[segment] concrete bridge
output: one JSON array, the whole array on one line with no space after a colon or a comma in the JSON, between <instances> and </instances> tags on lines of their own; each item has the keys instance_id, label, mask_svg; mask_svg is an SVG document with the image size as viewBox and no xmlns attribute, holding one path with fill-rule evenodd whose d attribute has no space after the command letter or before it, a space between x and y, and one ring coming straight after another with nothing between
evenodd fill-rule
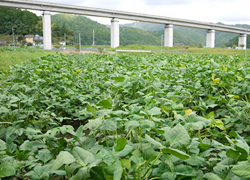
<instances>
[{"instance_id":1,"label":"concrete bridge","mask_svg":"<svg viewBox=\"0 0 250 180\"><path fill-rule=\"evenodd\" d=\"M205 29L207 30L206 41L206 47L210 48L214 48L215 44L215 31L219 31L239 34L238 46L244 45L243 49L246 49L247 41L247 35L250 35L250 29L238 28L239 27L228 26L212 23L208 23L204 22L182 19L160 16L145 14L122 11L105 9L100 8L96 8L81 6L61 4L27 0L0 0L0 7L4 7L17 8L24 9L37 10L43 11L43 26L44 48L49 50L52 48L51 33L51 16L50 12L55 12L73 14L103 17L111 18L111 48L115 48L119 46L119 19L132 20L137 21L148 22L152 23L165 24L164 37L164 46L171 47L173 46L173 27L174 25L194 28Z\"/></svg>"}]
</instances>

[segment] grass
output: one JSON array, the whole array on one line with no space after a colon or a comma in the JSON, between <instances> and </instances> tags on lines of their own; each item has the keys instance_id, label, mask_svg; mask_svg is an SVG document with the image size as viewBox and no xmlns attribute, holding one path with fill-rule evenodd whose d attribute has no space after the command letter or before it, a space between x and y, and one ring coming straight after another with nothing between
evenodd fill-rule
<instances>
[{"instance_id":1,"label":"grass","mask_svg":"<svg viewBox=\"0 0 250 180\"><path fill-rule=\"evenodd\" d=\"M175 46L173 47L163 47L162 50L163 53L176 53L195 54L214 54L233 55L245 55L245 51L246 50L237 49L233 49L215 48L206 48L190 47L186 48L186 47L179 46ZM116 49L127 50L150 50L153 52L157 53L161 53L161 48L160 46L152 45L128 45L124 46L120 46L116 48L108 48L105 50L110 51L115 51ZM247 50L246 53L248 55L250 55L250 50Z\"/></svg>"},{"instance_id":2,"label":"grass","mask_svg":"<svg viewBox=\"0 0 250 180\"><path fill-rule=\"evenodd\" d=\"M0 71L3 71L7 70L12 66L16 64L20 64L23 62L41 57L56 52L50 51L46 51L37 49L23 48L15 48L17 49L10 47L0 47ZM249 57L250 53L250 50L231 49L215 48L203 48L191 47L187 48L179 46L174 46L176 47L163 47L163 53L175 53L196 54L213 54L234 55L245 55L245 52ZM106 46L105 45L106 51L115 51L116 49L133 50L150 50L155 53L161 53L161 48L160 46L150 45L128 45L124 46L120 46L117 48L113 49ZM68 53L63 51L62 51L62 53ZM94 47L92 46L85 46L88 47Z\"/></svg>"},{"instance_id":3,"label":"grass","mask_svg":"<svg viewBox=\"0 0 250 180\"><path fill-rule=\"evenodd\" d=\"M17 64L21 64L23 62L38 58L42 56L45 56L49 54L55 53L56 52L40 50L24 48L17 48L15 49L11 47L2 47L4 48L0 48L0 71L5 71L9 69L11 65L12 66Z\"/></svg>"}]
</instances>

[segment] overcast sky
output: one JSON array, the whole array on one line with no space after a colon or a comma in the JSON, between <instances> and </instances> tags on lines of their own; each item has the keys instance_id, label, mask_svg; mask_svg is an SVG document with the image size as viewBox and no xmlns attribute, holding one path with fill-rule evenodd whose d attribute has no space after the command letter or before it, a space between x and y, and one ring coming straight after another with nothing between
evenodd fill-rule
<instances>
[{"instance_id":1,"label":"overcast sky","mask_svg":"<svg viewBox=\"0 0 250 180\"><path fill-rule=\"evenodd\" d=\"M227 24L250 24L250 0L38 0L41 1L45 1L53 3L59 3L68 4L101 8L118 10L148 14L164 16L178 18L194 20L206 22L211 22L215 23L220 22ZM110 24L110 18L105 18L89 17L103 24ZM132 21L120 21L121 24L125 23L129 23Z\"/></svg>"}]
</instances>

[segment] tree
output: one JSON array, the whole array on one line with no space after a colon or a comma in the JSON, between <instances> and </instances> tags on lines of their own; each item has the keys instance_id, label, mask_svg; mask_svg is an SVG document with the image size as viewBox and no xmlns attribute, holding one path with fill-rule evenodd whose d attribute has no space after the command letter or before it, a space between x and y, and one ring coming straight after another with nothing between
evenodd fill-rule
<instances>
[{"instance_id":1,"label":"tree","mask_svg":"<svg viewBox=\"0 0 250 180\"><path fill-rule=\"evenodd\" d=\"M240 47L243 49L245 45L244 44L240 44Z\"/></svg>"},{"instance_id":2,"label":"tree","mask_svg":"<svg viewBox=\"0 0 250 180\"><path fill-rule=\"evenodd\" d=\"M198 46L198 48L203 48L203 44L201 43L199 43Z\"/></svg>"}]
</instances>

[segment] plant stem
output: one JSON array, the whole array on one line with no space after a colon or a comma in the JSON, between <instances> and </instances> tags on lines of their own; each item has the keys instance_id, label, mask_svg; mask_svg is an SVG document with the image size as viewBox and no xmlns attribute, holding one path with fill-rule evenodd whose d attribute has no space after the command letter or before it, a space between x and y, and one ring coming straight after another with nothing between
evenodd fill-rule
<instances>
[{"instance_id":1,"label":"plant stem","mask_svg":"<svg viewBox=\"0 0 250 180\"><path fill-rule=\"evenodd\" d=\"M150 180L161 179L165 179L169 177L155 177L150 179Z\"/></svg>"},{"instance_id":2,"label":"plant stem","mask_svg":"<svg viewBox=\"0 0 250 180\"><path fill-rule=\"evenodd\" d=\"M163 153L161 151L159 154L148 168L145 173L144 172L143 178L147 175L148 171L152 168L154 164L160 157Z\"/></svg>"}]
</instances>

